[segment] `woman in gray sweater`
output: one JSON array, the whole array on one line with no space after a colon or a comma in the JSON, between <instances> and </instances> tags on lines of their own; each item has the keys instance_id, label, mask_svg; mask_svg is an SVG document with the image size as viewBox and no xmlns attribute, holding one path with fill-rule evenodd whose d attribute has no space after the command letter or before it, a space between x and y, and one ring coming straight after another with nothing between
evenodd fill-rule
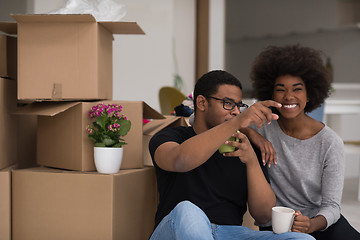
<instances>
[{"instance_id":1,"label":"woman in gray sweater","mask_svg":"<svg viewBox=\"0 0 360 240\"><path fill-rule=\"evenodd\" d=\"M266 100L271 99L282 104L282 108L274 109L280 118L257 130L266 140L250 129L247 134L252 141L258 145L262 152L268 152L263 157L263 164L268 164L271 185L276 195L278 205L292 208L296 211L292 231L309 233L317 239L360 239L360 235L340 213L340 206L343 188L345 163L343 141L335 132L323 123L309 117L306 113L318 108L329 95L331 84L329 80L329 75L323 64L321 53L313 49L297 45L280 47L269 46L255 60L252 66L251 74L254 90L254 96L259 100ZM262 230L268 230L271 222L259 228Z\"/></svg>"}]
</instances>

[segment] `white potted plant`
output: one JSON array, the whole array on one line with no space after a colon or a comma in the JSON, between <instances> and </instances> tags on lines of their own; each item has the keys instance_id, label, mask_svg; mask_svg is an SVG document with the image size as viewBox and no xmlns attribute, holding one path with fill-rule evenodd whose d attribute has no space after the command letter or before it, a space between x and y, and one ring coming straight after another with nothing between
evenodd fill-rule
<instances>
[{"instance_id":1,"label":"white potted plant","mask_svg":"<svg viewBox=\"0 0 360 240\"><path fill-rule=\"evenodd\" d=\"M92 106L88 113L89 118L92 120L92 125L88 125L86 129L88 133L88 137L94 141L94 159L96 168L99 173L110 174L117 173L119 170L121 165L123 153L123 145L127 144L123 138L129 131L131 127L131 121L129 120L122 114L122 106L115 104L105 104L102 103Z\"/></svg>"}]
</instances>

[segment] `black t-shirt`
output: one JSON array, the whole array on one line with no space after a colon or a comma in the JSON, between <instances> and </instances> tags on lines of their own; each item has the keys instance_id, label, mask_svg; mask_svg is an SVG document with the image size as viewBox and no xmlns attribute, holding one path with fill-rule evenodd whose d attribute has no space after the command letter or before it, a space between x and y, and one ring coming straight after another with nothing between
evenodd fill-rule
<instances>
[{"instance_id":1,"label":"black t-shirt","mask_svg":"<svg viewBox=\"0 0 360 240\"><path fill-rule=\"evenodd\" d=\"M196 205L203 210L208 217L211 223L222 225L242 225L243 216L247 209L247 188L246 165L242 163L238 157L225 157L217 151L204 163L200 166L188 172L182 173L165 171L158 167L154 160L154 155L155 151L161 144L171 141L176 142L180 144L190 138L196 135L192 127L176 127L174 128L167 128L159 132L153 136L149 144L149 149L156 171L158 188L160 199L155 219L155 226L157 226L164 217L181 201L188 200ZM261 157L260 151L255 150L260 163ZM262 167L264 174L268 181L266 167Z\"/></svg>"}]
</instances>

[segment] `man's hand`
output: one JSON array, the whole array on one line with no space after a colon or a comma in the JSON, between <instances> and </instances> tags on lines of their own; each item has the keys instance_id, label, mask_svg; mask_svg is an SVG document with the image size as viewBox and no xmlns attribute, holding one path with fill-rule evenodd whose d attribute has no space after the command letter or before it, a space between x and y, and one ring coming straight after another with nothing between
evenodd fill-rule
<instances>
[{"instance_id":1,"label":"man's hand","mask_svg":"<svg viewBox=\"0 0 360 240\"><path fill-rule=\"evenodd\" d=\"M227 144L231 146L233 146L237 149L233 152L225 153L223 155L226 157L239 157L242 162L246 164L250 161L253 161L257 163L257 157L253 149L249 140L246 135L239 131L235 133L232 136L239 139L239 141L226 141L225 144Z\"/></svg>"},{"instance_id":2,"label":"man's hand","mask_svg":"<svg viewBox=\"0 0 360 240\"><path fill-rule=\"evenodd\" d=\"M278 108L282 106L280 103L270 100L265 100L267 101L262 101L255 103L252 105L246 110L237 116L241 119L241 124L240 128L245 128L251 125L256 125L258 129L259 128L260 128L266 123L270 124L271 120L276 120L280 117L276 114L273 114L271 109L270 108L270 107L274 107Z\"/></svg>"}]
</instances>

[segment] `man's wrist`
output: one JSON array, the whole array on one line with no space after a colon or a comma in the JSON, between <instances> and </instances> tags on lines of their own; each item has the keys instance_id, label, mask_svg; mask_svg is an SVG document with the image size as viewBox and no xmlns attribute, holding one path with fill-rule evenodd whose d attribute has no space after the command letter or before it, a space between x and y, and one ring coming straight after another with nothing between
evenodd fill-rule
<instances>
[{"instance_id":1,"label":"man's wrist","mask_svg":"<svg viewBox=\"0 0 360 240\"><path fill-rule=\"evenodd\" d=\"M246 167L250 168L255 167L258 165L258 160L256 155L252 157L251 156L249 160L245 162Z\"/></svg>"}]
</instances>

